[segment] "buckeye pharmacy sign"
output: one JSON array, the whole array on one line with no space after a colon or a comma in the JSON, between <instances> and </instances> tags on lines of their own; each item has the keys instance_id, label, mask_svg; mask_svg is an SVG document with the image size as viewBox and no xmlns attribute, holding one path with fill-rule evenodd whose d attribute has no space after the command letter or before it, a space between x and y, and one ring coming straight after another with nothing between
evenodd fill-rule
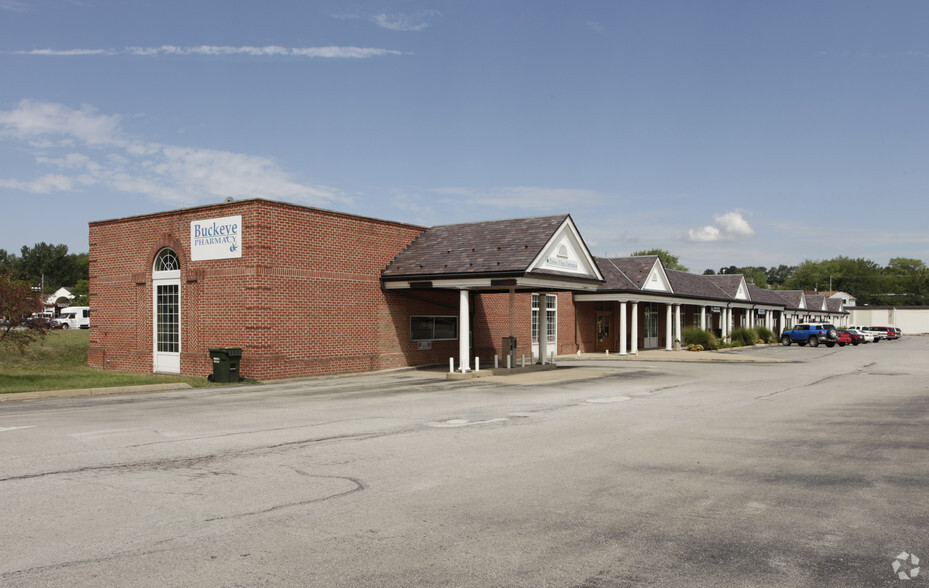
<instances>
[{"instance_id":1,"label":"buckeye pharmacy sign","mask_svg":"<svg viewBox=\"0 0 929 588\"><path fill-rule=\"evenodd\" d=\"M190 234L191 243L190 248L192 261L236 258L240 258L242 254L242 216L234 216L195 221L191 221Z\"/></svg>"}]
</instances>

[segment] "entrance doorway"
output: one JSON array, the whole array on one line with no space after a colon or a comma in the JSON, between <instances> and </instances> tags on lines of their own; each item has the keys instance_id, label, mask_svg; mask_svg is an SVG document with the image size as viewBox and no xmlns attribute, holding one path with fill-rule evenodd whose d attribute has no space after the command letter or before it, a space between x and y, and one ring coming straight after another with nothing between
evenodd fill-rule
<instances>
[{"instance_id":1,"label":"entrance doorway","mask_svg":"<svg viewBox=\"0 0 929 588\"><path fill-rule=\"evenodd\" d=\"M153 269L153 303L154 309L153 333L154 337L153 362L153 371L161 373L180 373L180 354L181 342L180 319L180 271L178 259L173 249L165 248L158 252Z\"/></svg>"},{"instance_id":2,"label":"entrance doorway","mask_svg":"<svg viewBox=\"0 0 929 588\"><path fill-rule=\"evenodd\" d=\"M549 294L544 295L546 307L546 332L545 334L548 353L557 352L557 295ZM538 294L532 294L531 340L531 351L533 359L539 358L539 307L540 303Z\"/></svg>"},{"instance_id":3,"label":"entrance doorway","mask_svg":"<svg viewBox=\"0 0 929 588\"><path fill-rule=\"evenodd\" d=\"M658 303L650 302L644 303L644 332L643 349L654 349L658 348L659 319L658 314Z\"/></svg>"},{"instance_id":4,"label":"entrance doorway","mask_svg":"<svg viewBox=\"0 0 929 588\"><path fill-rule=\"evenodd\" d=\"M613 312L598 311L596 314L596 351L607 351L612 349L612 322Z\"/></svg>"}]
</instances>

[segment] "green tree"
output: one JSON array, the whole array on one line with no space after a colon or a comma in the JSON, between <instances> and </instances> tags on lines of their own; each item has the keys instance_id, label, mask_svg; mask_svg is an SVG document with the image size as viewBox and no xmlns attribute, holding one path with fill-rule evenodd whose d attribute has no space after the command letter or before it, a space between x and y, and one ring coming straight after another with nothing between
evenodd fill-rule
<instances>
[{"instance_id":1,"label":"green tree","mask_svg":"<svg viewBox=\"0 0 929 588\"><path fill-rule=\"evenodd\" d=\"M70 303L71 306L89 306L89 279L81 279L71 288L71 292L75 297Z\"/></svg>"},{"instance_id":2,"label":"green tree","mask_svg":"<svg viewBox=\"0 0 929 588\"><path fill-rule=\"evenodd\" d=\"M769 286L782 286L791 275L796 268L796 266L789 266L782 264L776 267L772 267L767 270L766 276Z\"/></svg>"},{"instance_id":3,"label":"green tree","mask_svg":"<svg viewBox=\"0 0 929 588\"><path fill-rule=\"evenodd\" d=\"M895 300L894 304L911 305L925 305L929 296L929 269L922 260L908 258L891 258L885 269L888 286L892 284L892 289Z\"/></svg>"},{"instance_id":4,"label":"green tree","mask_svg":"<svg viewBox=\"0 0 929 588\"><path fill-rule=\"evenodd\" d=\"M784 285L788 289L813 290L817 291L836 290L849 292L858 299L859 304L885 304L887 299L885 295L888 285L883 269L871 260L860 258L855 259L841 256L832 259L817 261L807 260L797 266Z\"/></svg>"},{"instance_id":5,"label":"green tree","mask_svg":"<svg viewBox=\"0 0 929 588\"><path fill-rule=\"evenodd\" d=\"M10 272L15 274L19 261L18 257L13 253L9 253L4 249L0 249L0 272Z\"/></svg>"},{"instance_id":6,"label":"green tree","mask_svg":"<svg viewBox=\"0 0 929 588\"><path fill-rule=\"evenodd\" d=\"M673 255L669 251L661 249L652 249L648 250L638 251L631 253L632 256L658 256L663 266L667 269L677 270L679 271L688 272L689 268L681 264L678 256Z\"/></svg>"},{"instance_id":7,"label":"green tree","mask_svg":"<svg viewBox=\"0 0 929 588\"><path fill-rule=\"evenodd\" d=\"M14 276L19 279L26 281L34 285L38 285L44 282L45 292L53 291L63 286L67 287L75 285L78 281L89 277L89 258L86 253L78 254L69 254L67 246L63 244L53 245L44 242L35 244L33 247L23 246L19 257Z\"/></svg>"}]
</instances>

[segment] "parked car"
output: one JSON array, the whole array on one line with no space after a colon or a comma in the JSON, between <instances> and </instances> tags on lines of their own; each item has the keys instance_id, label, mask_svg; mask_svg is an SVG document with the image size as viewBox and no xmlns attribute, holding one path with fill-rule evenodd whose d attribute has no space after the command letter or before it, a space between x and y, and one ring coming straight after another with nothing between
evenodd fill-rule
<instances>
[{"instance_id":1,"label":"parked car","mask_svg":"<svg viewBox=\"0 0 929 588\"><path fill-rule=\"evenodd\" d=\"M847 329L850 334L857 335L860 339L860 343L871 343L875 341L874 334L870 331L866 330L862 330L859 328L851 328Z\"/></svg>"},{"instance_id":2,"label":"parked car","mask_svg":"<svg viewBox=\"0 0 929 588\"><path fill-rule=\"evenodd\" d=\"M781 336L781 341L784 346L788 346L794 342L801 346L808 344L812 347L817 347L819 343L823 343L829 347L833 347L836 343L838 338L838 332L834 325L826 323L819 323L809 324L805 323L796 325L793 329L784 331Z\"/></svg>"},{"instance_id":3,"label":"parked car","mask_svg":"<svg viewBox=\"0 0 929 588\"><path fill-rule=\"evenodd\" d=\"M902 330L901 328L897 327L893 327L894 329L897 333L897 338L902 338L903 335Z\"/></svg>"},{"instance_id":4,"label":"parked car","mask_svg":"<svg viewBox=\"0 0 929 588\"><path fill-rule=\"evenodd\" d=\"M873 332L880 335L881 338L887 340L892 340L897 338L896 331L889 327L879 326L873 326L869 328Z\"/></svg>"},{"instance_id":5,"label":"parked car","mask_svg":"<svg viewBox=\"0 0 929 588\"><path fill-rule=\"evenodd\" d=\"M850 344L857 345L852 336L847 330L838 330L838 337L836 343L841 347Z\"/></svg>"}]
</instances>

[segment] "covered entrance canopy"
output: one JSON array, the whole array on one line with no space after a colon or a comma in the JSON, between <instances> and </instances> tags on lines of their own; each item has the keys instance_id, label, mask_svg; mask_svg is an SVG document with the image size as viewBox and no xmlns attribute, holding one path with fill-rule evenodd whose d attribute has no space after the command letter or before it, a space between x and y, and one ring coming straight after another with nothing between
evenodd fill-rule
<instances>
[{"instance_id":1,"label":"covered entrance canopy","mask_svg":"<svg viewBox=\"0 0 929 588\"><path fill-rule=\"evenodd\" d=\"M605 280L569 214L539 217L438 226L423 232L383 270L381 279L384 290L415 290L438 289L459 291L459 368L463 373L470 370L469 348L470 336L470 292L510 292L509 333L514 334L514 297L516 291L595 291ZM547 357L545 337L539 336L539 358ZM546 312L539 312L539 333L545 333Z\"/></svg>"}]
</instances>

